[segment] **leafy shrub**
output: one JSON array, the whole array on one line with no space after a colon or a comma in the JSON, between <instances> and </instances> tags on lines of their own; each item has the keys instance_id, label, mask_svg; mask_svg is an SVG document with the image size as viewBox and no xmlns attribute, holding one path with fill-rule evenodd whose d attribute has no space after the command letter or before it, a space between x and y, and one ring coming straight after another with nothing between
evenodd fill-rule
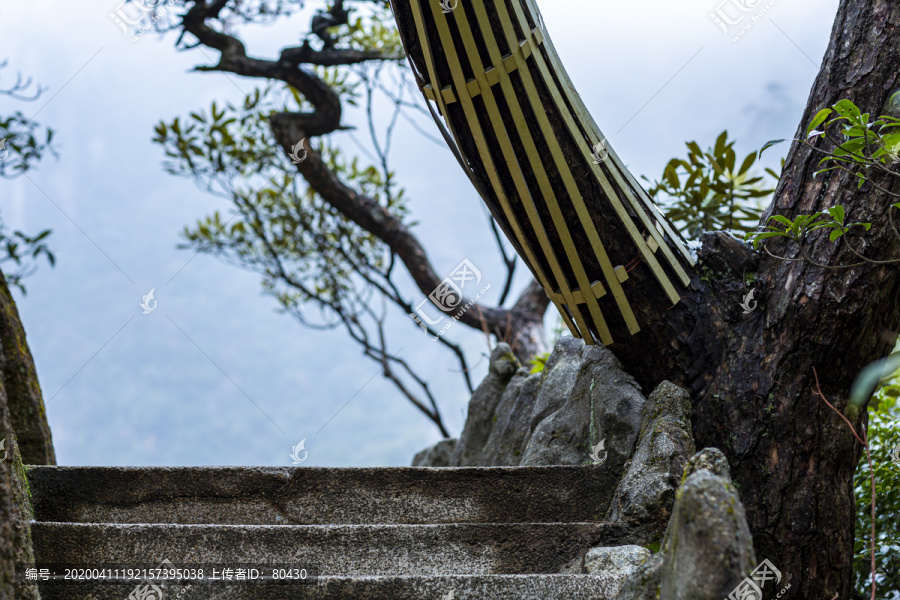
<instances>
[{"instance_id":1,"label":"leafy shrub","mask_svg":"<svg viewBox=\"0 0 900 600\"><path fill-rule=\"evenodd\" d=\"M648 191L677 229L690 238L696 239L705 231L729 230L735 232L747 233L755 230L762 214L761 199L770 196L775 189L763 186L764 177L755 175L751 170L762 152L754 152L746 156L738 167L733 141L728 141L728 132L723 130L712 147L703 152L696 141L687 142L688 154L687 159L673 158L668 162L659 181L652 182L653 187ZM766 173L777 181L780 175L767 167Z\"/></svg>"}]
</instances>

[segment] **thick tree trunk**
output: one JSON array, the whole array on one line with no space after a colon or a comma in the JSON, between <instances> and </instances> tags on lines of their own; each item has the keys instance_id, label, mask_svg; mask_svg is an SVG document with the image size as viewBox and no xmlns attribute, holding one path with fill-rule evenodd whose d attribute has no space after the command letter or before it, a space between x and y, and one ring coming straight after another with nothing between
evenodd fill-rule
<instances>
[{"instance_id":1,"label":"thick tree trunk","mask_svg":"<svg viewBox=\"0 0 900 600\"><path fill-rule=\"evenodd\" d=\"M827 271L801 262L786 262L763 255L755 275L761 293L760 309L741 321L737 306L739 293L719 295L703 319L716 325L717 343L701 346L720 353L720 360L688 372L695 390L695 434L700 446L716 446L726 452L750 520L758 556L772 561L795 582L788 597L832 599L849 597L855 514L852 477L862 450L841 418L811 392L815 368L825 394L842 409L853 380L863 365L890 352L900 325L900 268L890 266ZM900 85L900 7L885 0L845 0L841 3L823 66L813 89L796 137L805 135L805 126L819 110L847 97L865 112L881 115L892 92ZM861 190L850 176L838 170L812 179L821 156L796 143L791 150L770 213L793 217L841 204L852 221L873 222L872 231L854 241L870 257L896 256L900 248L888 222L889 196L866 184ZM819 263L844 264L859 262L850 252L819 235L811 245L810 253ZM771 245L775 254L797 257L796 247L788 243ZM900 191L896 180L875 175L874 182L895 192ZM733 327L723 316L738 315Z\"/></svg>"},{"instance_id":2,"label":"thick tree trunk","mask_svg":"<svg viewBox=\"0 0 900 600\"><path fill-rule=\"evenodd\" d=\"M811 392L815 368L825 395L842 410L855 376L868 363L889 353L900 329L900 269L894 266L830 270L753 254L731 237L707 236L695 279L686 300L645 328L648 339L635 338L612 348L645 385L668 376L692 388L694 400L694 431L699 447L716 446L726 453L749 518L758 557L770 559L793 583L786 597L821 599L849 597L855 514L852 477L862 450L841 418ZM828 50L795 137L804 137L806 125L818 111L844 98L852 99L864 113L883 114L889 98L900 85L900 7L885 0L844 0L840 5ZM897 257L900 248L888 222L889 197L868 184L859 189L852 177L838 170L812 178L821 156L799 144L792 145L774 201L767 214L795 216L843 205L851 221L873 222L872 231L851 239L871 258ZM818 234L806 249L816 261L833 265L859 262L847 249ZM758 309L746 317L738 305L749 286L757 288ZM774 254L797 259L797 246L788 242L768 244ZM896 178L874 175L875 184L900 193Z\"/></svg>"},{"instance_id":3,"label":"thick tree trunk","mask_svg":"<svg viewBox=\"0 0 900 600\"><path fill-rule=\"evenodd\" d=\"M749 518L758 557L769 559L793 584L784 598L827 600L849 597L854 524L852 478L861 450L843 420L811 392L815 368L825 394L842 409L854 377L868 363L888 353L900 329L900 269L894 266L828 270L760 255L728 235L707 234L690 285L674 308L653 284L653 274L644 262L629 270L628 296L641 330L632 336L613 322L613 351L647 391L665 378L691 389L694 406L694 431L698 447L717 447L726 453ZM864 113L880 114L900 82L900 6L887 0L842 0L830 43L797 133L800 138L815 112L844 98L852 99ZM871 232L851 239L870 258L897 257L900 247L888 224L889 197L868 184L860 189L849 175L836 171L813 178L820 157L800 144L793 144L770 213L793 217L842 204L850 220L874 223ZM847 264L859 261L842 245L838 246L819 234L807 245L806 252L820 263ZM421 58L423 41L415 37L407 9L396 2L397 17L414 61ZM739 305L749 288L757 289L758 309L746 316ZM794 258L798 249L788 242L768 244L774 253ZM875 175L875 184L900 192L897 181ZM433 41L432 52L442 52Z\"/></svg>"}]
</instances>

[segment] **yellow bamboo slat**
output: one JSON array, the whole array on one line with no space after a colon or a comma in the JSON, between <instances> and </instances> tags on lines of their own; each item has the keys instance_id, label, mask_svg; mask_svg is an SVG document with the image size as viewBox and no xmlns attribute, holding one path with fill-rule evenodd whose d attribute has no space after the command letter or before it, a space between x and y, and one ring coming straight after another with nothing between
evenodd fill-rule
<instances>
[{"instance_id":1,"label":"yellow bamboo slat","mask_svg":"<svg viewBox=\"0 0 900 600\"><path fill-rule=\"evenodd\" d=\"M638 251L673 304L679 302L680 296L629 215L602 169L594 160L591 151L600 141L599 139L586 145L578 144L586 163L590 165L597 179L636 246ZM566 109L555 80L540 52L536 52L534 58L539 71L558 106L562 108L561 113L571 133L576 140L585 139L582 131L572 115ZM622 189L637 214L653 237L658 236L646 213L630 194L630 190L621 180L617 180L618 188ZM560 63L554 66L564 87L569 86L562 93L566 95L572 106L577 106L570 96L578 96ZM683 283L687 284L689 280L674 255L669 251L667 257L671 266ZM513 4L521 29L527 29L529 25L520 4L514 0ZM548 36L545 42L545 48L550 56L555 55L552 41ZM655 244L669 250L661 237ZM540 22L538 14L534 22ZM505 11L505 5L500 9ZM579 115L583 120L585 116Z\"/></svg>"},{"instance_id":2,"label":"yellow bamboo slat","mask_svg":"<svg viewBox=\"0 0 900 600\"><path fill-rule=\"evenodd\" d=\"M514 52L514 55L520 62L518 71L543 135L583 228L601 267L603 273L630 333L634 334L640 329L600 238L593 220L587 209L556 135L544 109L538 91L524 58L521 54ZM504 3L497 1L496 6L501 26L509 46L515 49L517 41L512 21ZM489 49L496 48L490 24L483 4L475 3L475 10ZM513 90L510 86L507 100L511 103L518 103ZM619 216L624 221L630 222L630 218L623 208ZM540 55L536 53L534 58L539 59ZM643 243L643 237L637 236ZM637 235L637 230L632 226Z\"/></svg>"},{"instance_id":3,"label":"yellow bamboo slat","mask_svg":"<svg viewBox=\"0 0 900 600\"><path fill-rule=\"evenodd\" d=\"M510 218L509 204L486 145L482 135L479 147L489 178L501 204L507 209L506 216L513 227L515 235L523 251L526 255L526 263L538 281L545 289L549 289L550 285L534 255L533 250L516 222ZM437 103L447 125L452 130L452 139L458 139L458 134L453 129L446 105L438 97L433 94L433 90L440 87L430 49L427 31L424 25L423 14L418 0L411 0L411 9L418 34L423 43L423 54L431 82L428 86L432 92L431 99ZM560 303L553 302L565 323L575 338L582 338L581 333L564 308ZM464 161L460 160L461 167L475 184L474 176ZM444 132L443 125L437 121L438 128ZM457 146L454 153L461 157L460 151ZM445 139L451 136L444 135Z\"/></svg>"},{"instance_id":4,"label":"yellow bamboo slat","mask_svg":"<svg viewBox=\"0 0 900 600\"><path fill-rule=\"evenodd\" d=\"M523 148L540 187L545 204L549 210L575 277L581 289L590 289L590 282L572 238L544 167L543 160L538 150L515 94L497 47L489 35L483 33L490 54L500 72L500 83L513 117ZM475 41L464 7L458 6L454 13L461 37L470 63L486 92L482 96L495 130L499 133L503 128L503 135L498 135L507 157L507 163L518 162L518 156L505 131L499 109L490 87L486 86L487 81ZM612 343L612 339L596 298L588 293L587 306L604 344ZM528 210L532 226L544 229L536 209ZM476 3L474 11L483 10L483 6ZM548 239L548 252L553 251ZM523 178L520 184L527 185Z\"/></svg>"},{"instance_id":5,"label":"yellow bamboo slat","mask_svg":"<svg viewBox=\"0 0 900 600\"><path fill-rule=\"evenodd\" d=\"M671 239L687 263L691 266L696 266L696 261L682 240L681 236L676 232L667 219L661 213L658 207L649 196L645 190L626 167L617 154L613 149L610 154L614 161L615 166L637 192L638 196L654 217L654 224ZM680 277L685 286L689 285L691 279L679 265L678 269ZM668 251L668 245L664 246Z\"/></svg>"},{"instance_id":6,"label":"yellow bamboo slat","mask_svg":"<svg viewBox=\"0 0 900 600\"><path fill-rule=\"evenodd\" d=\"M492 87L500 83L500 73L504 69L508 73L512 73L519 67L519 63L513 54L507 54L502 61L503 69L493 66L484 71L487 78L488 85ZM519 51L525 59L532 55L534 47L543 42L543 36L538 33L538 35L530 35L528 39L519 42ZM485 90L477 78L471 78L466 82L469 98L475 98ZM442 95L447 105L458 101L452 86L445 86L442 90ZM435 101L434 88L428 84L422 87L423 92L429 100Z\"/></svg>"},{"instance_id":7,"label":"yellow bamboo slat","mask_svg":"<svg viewBox=\"0 0 900 600\"><path fill-rule=\"evenodd\" d=\"M473 142L502 213L523 253L524 259L573 334L592 344L595 331L603 345L614 342L598 301L610 293L630 333L641 330L622 286L629 278L624 266L613 266L575 176L541 98L545 92L536 85L541 80L581 155L578 169L589 168L620 222L605 217L604 231L625 230L670 301L677 303L681 297L660 260L664 260L683 285L691 282L672 244L690 266L696 263L678 235L612 148L606 147L607 159L595 162L592 150L605 138L575 90L551 40L542 29L542 18L534 0L495 0L496 15L490 17L482 1L462 4L446 15L436 1L409 0L428 76L416 76L426 100L435 103L449 131L449 135L429 103L429 110L470 179L483 195L486 191L460 147L461 132ZM451 81L438 81L438 64L428 39L424 1L428 2L444 60ZM588 248L576 247L570 228L580 226L602 274L602 280L591 281L580 255ZM540 214L549 214L570 273L568 277ZM551 160L564 189L555 189L547 172ZM495 160L503 160L513 187L506 188ZM560 201L565 192L578 220L564 214ZM496 26L510 51L503 55L493 33ZM503 157L493 157L486 133L491 133ZM473 99L479 98L486 113L484 126ZM556 286L543 271L538 254L547 262ZM526 222L533 231L537 244L532 244L522 228ZM509 132L500 107L501 97L511 123ZM461 131L457 132L450 117L450 106L455 104L454 115ZM537 182L537 190L530 189L526 172ZM484 65L479 48L487 49L488 65ZM476 40L476 33L482 35L483 47ZM540 26L532 27L527 17ZM468 78L463 63L473 76ZM538 128L532 128L532 114ZM571 275L578 287L572 288ZM514 84L512 74L519 74ZM547 146L541 151L539 141Z\"/></svg>"},{"instance_id":8,"label":"yellow bamboo slat","mask_svg":"<svg viewBox=\"0 0 900 600\"><path fill-rule=\"evenodd\" d=\"M566 96L581 122L591 130L594 135L594 144L605 138L577 92L553 44L552 39L547 36L544 47L554 68L554 72L558 76ZM651 213L657 223L661 223L664 230L669 236L687 262L692 266L696 263L689 251L680 241L680 237L661 214L658 208L641 185L637 182L613 149L609 148L609 153L617 169L621 171L633 186L644 205ZM670 265L678 274L684 285L688 285L690 280L678 262L673 257L669 261ZM534 0L525 0L534 18L534 22L538 23L542 22L540 11ZM665 251L667 246L662 238L656 240ZM518 11L519 7L518 2L514 1L513 5ZM527 24L522 24L523 28L528 28Z\"/></svg>"},{"instance_id":9,"label":"yellow bamboo slat","mask_svg":"<svg viewBox=\"0 0 900 600\"><path fill-rule=\"evenodd\" d=\"M541 268L528 239L525 236L517 222L493 161L486 141L470 98L463 97L461 104L472 129L472 134L493 189L508 221L512 227L522 249L527 254L525 258L539 282L546 289L551 289L549 281ZM410 0L414 21L424 49L429 47L427 31L424 25L423 16L419 0ZM588 331L584 322L576 324L562 305L557 302L553 302L574 337L590 339L590 334L583 336L582 331ZM425 58L434 90L440 87L429 49L425 50ZM450 121L446 105L437 100L445 120L450 127ZM565 290L566 281L557 267L555 274ZM461 69L457 63L454 73L457 79L461 79ZM530 193L525 189L526 196L530 198ZM552 260L547 260L553 267Z\"/></svg>"},{"instance_id":10,"label":"yellow bamboo slat","mask_svg":"<svg viewBox=\"0 0 900 600\"><path fill-rule=\"evenodd\" d=\"M603 282L597 281L592 284L590 289L596 298L602 298L607 293ZM619 282L624 282L629 279L627 272L623 266L619 266L614 269ZM574 290L573 294L576 302L580 304L586 302L585 296L581 290ZM547 295L552 299L558 300L560 303L565 301L558 292L552 292Z\"/></svg>"},{"instance_id":11,"label":"yellow bamboo slat","mask_svg":"<svg viewBox=\"0 0 900 600\"><path fill-rule=\"evenodd\" d=\"M502 118L491 94L484 94L485 103L492 121L492 126L515 184L520 201L525 209L546 258L556 279L557 285L563 295L583 338L589 343L593 341L587 321L574 301L571 290L550 242L517 159L515 151L503 126ZM438 6L432 3L432 10L437 28L456 88L461 91L468 88L462 84L465 80L459 58L454 48L453 40L445 15L438 13ZM474 130L482 131L471 97L460 96L461 103L465 110L468 124ZM517 224L517 218L509 206L509 218ZM475 67L479 77L485 77L483 69ZM459 5L455 12L461 10ZM611 339L607 330L606 335Z\"/></svg>"}]
</instances>

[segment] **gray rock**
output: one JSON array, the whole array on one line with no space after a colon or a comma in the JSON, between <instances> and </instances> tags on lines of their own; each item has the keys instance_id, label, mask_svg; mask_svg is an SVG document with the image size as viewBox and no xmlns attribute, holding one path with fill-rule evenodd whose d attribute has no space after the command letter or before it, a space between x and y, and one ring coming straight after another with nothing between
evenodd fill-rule
<instances>
[{"instance_id":1,"label":"gray rock","mask_svg":"<svg viewBox=\"0 0 900 600\"><path fill-rule=\"evenodd\" d=\"M532 415L533 432L527 443L521 465L585 464L590 461L591 450L603 440L606 457L602 467L618 474L634 450L639 434L642 410L645 401L635 380L623 370L620 363L610 351L602 346L585 346L581 341L563 337L557 345L558 360L548 366L549 372L543 384ZM574 350L579 350L577 361Z\"/></svg>"},{"instance_id":2,"label":"gray rock","mask_svg":"<svg viewBox=\"0 0 900 600\"><path fill-rule=\"evenodd\" d=\"M602 468L610 473L604 493L594 499L607 507L626 461L632 456L639 435L644 399L635 380L625 372L613 354L602 346L587 346L580 340L566 336L558 341L541 374L531 374L528 368L520 368L508 346L501 343L492 353L489 374L473 395L463 433L448 459L443 456L449 443L421 451L412 462L415 466L538 466L590 464L590 451L602 440L604 445Z\"/></svg>"},{"instance_id":3,"label":"gray rock","mask_svg":"<svg viewBox=\"0 0 900 600\"><path fill-rule=\"evenodd\" d=\"M495 466L517 466L521 462L526 440L531 436L530 417L541 387L542 373L531 374L529 370L524 368L519 370L509 383L497 407L494 418L495 422L483 453L483 464Z\"/></svg>"},{"instance_id":4,"label":"gray rock","mask_svg":"<svg viewBox=\"0 0 900 600\"><path fill-rule=\"evenodd\" d=\"M651 557L651 552L644 547L633 545L613 547L596 547L589 550L585 557L584 566L585 572L591 574L603 572L622 572L630 574Z\"/></svg>"},{"instance_id":5,"label":"gray rock","mask_svg":"<svg viewBox=\"0 0 900 600\"><path fill-rule=\"evenodd\" d=\"M531 424L530 431L534 431L539 423L562 407L568 400L578 375L581 357L585 346L583 342L572 337L566 336L558 340L542 372L541 388L531 414Z\"/></svg>"},{"instance_id":6,"label":"gray rock","mask_svg":"<svg viewBox=\"0 0 900 600\"><path fill-rule=\"evenodd\" d=\"M730 479L698 466L706 462L714 466L728 463L719 450L705 449L690 468L696 469L684 482L678 490L672 516L667 529L663 551L663 562L660 572L660 597L669 600L721 600L727 597L733 590L756 565L756 558L744 508Z\"/></svg>"},{"instance_id":7,"label":"gray rock","mask_svg":"<svg viewBox=\"0 0 900 600\"><path fill-rule=\"evenodd\" d=\"M660 580L663 561L663 554L654 554L649 559L634 570L620 586L617 600L660 600Z\"/></svg>"},{"instance_id":8,"label":"gray rock","mask_svg":"<svg viewBox=\"0 0 900 600\"><path fill-rule=\"evenodd\" d=\"M612 521L624 522L639 531L639 538L649 543L659 540L659 533L666 527L675 498L675 491L681 482L685 467L695 450L690 419L691 411L690 398L684 390L669 382L663 382L652 393L644 406L637 450L627 467L627 471L618 484L608 518Z\"/></svg>"},{"instance_id":9,"label":"gray rock","mask_svg":"<svg viewBox=\"0 0 900 600\"><path fill-rule=\"evenodd\" d=\"M727 479L731 481L730 467L724 454L716 448L705 448L690 458L684 472L682 482L694 473L704 469L708 470L714 474Z\"/></svg>"},{"instance_id":10,"label":"gray rock","mask_svg":"<svg viewBox=\"0 0 900 600\"><path fill-rule=\"evenodd\" d=\"M500 342L491 354L489 371L488 375L475 391L469 404L465 426L450 461L450 466L484 466L483 452L494 424L495 411L509 382L520 366L515 356L507 344Z\"/></svg>"},{"instance_id":11,"label":"gray rock","mask_svg":"<svg viewBox=\"0 0 900 600\"><path fill-rule=\"evenodd\" d=\"M440 441L434 445L421 451L415 455L412 464L415 467L444 467L451 466L450 462L458 442L456 438L449 438Z\"/></svg>"},{"instance_id":12,"label":"gray rock","mask_svg":"<svg viewBox=\"0 0 900 600\"><path fill-rule=\"evenodd\" d=\"M678 489L672 514L660 552L635 569L622 584L617 600L724 600L757 564L744 508L730 479L728 463L724 455L717 449L707 448L692 456L684 472L684 481Z\"/></svg>"},{"instance_id":13,"label":"gray rock","mask_svg":"<svg viewBox=\"0 0 900 600\"><path fill-rule=\"evenodd\" d=\"M651 557L651 552L644 547L633 545L623 546L600 546L589 549L581 556L570 562L561 573L574 574L623 573L629 575Z\"/></svg>"},{"instance_id":14,"label":"gray rock","mask_svg":"<svg viewBox=\"0 0 900 600\"><path fill-rule=\"evenodd\" d=\"M591 548L585 555L574 560L561 572L565 574L588 574L604 577L610 594L614 597L618 594L622 584L638 570L651 556L651 552L642 546L627 545L625 546L599 547Z\"/></svg>"}]
</instances>

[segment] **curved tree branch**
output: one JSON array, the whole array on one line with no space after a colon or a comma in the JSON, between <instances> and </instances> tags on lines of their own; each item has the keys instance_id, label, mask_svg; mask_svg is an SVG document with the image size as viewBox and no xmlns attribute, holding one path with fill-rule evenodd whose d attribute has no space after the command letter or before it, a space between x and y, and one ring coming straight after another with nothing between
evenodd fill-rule
<instances>
[{"instance_id":1,"label":"curved tree branch","mask_svg":"<svg viewBox=\"0 0 900 600\"><path fill-rule=\"evenodd\" d=\"M217 71L284 82L298 91L312 105L312 110L305 112L283 112L270 115L270 125L277 142L288 157L299 140L329 134L341 129L342 108L340 95L316 74L302 68L303 64L336 66L358 64L364 59L358 50L327 47L320 51L312 50L308 45L284 50L279 61L258 59L247 55L244 44L235 36L213 28L207 21L216 20L229 2L220 1L210 6L195 0L183 18L183 28L197 38L201 44L221 52L217 65L197 67L199 71ZM344 216L385 243L404 265L420 291L426 296L440 286L443 280L434 269L421 242L400 219L374 199L358 192L343 182L315 152L309 151L306 159L297 164L297 170L315 192ZM459 318L459 322L478 330L484 324L501 338L509 338L517 346L520 359L527 360L538 349L543 350L541 335L536 333L549 301L534 301L533 286L524 292L532 300L518 303L511 309L495 308L475 304ZM369 54L367 60L396 60L400 57Z\"/></svg>"}]
</instances>

